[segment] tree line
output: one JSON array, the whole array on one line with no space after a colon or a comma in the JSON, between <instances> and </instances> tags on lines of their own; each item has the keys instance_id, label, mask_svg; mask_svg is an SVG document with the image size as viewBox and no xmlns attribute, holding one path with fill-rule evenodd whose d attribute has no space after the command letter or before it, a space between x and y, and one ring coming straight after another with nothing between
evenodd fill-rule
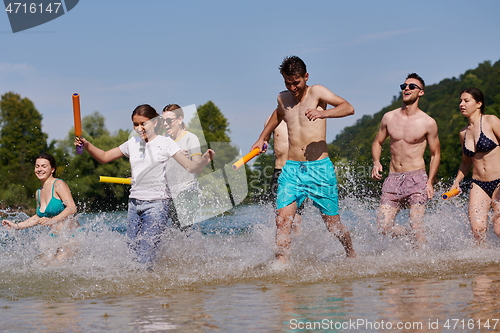
<instances>
[{"instance_id":1,"label":"tree line","mask_svg":"<svg viewBox=\"0 0 500 333\"><path fill-rule=\"evenodd\" d=\"M0 207L34 208L35 204L34 194L39 184L33 172L34 159L41 151L53 154L58 162L57 175L68 183L81 209L92 211L104 211L125 209L128 197L128 186L98 182L99 175L130 177L130 165L125 158L106 164L100 164L87 154L78 155L74 153L74 129L69 131L66 139L47 142L48 137L41 129L42 116L29 99L9 91L0 99L0 178ZM500 116L500 60L493 64L488 60L456 77L445 79L436 84L427 86L419 104L420 108L437 121L441 146L441 162L438 172L438 181L449 182L454 178L461 161L461 149L458 133L468 123L458 110L460 91L472 86L483 90L486 100L486 113ZM339 183L339 194L344 196L354 192L361 196L379 194L381 182L371 181L371 146L383 115L401 106L402 98L400 92L389 105L373 115L364 115L352 126L344 128L328 146L330 157L336 167ZM216 162L212 164L212 170L220 169L235 159L239 150L230 143L229 123L221 111L213 102L209 101L197 109L199 121L188 123L188 130L202 138L202 148L215 148L217 152ZM268 185L274 168L273 143L271 139L269 153L258 155L251 168L246 164L248 194L246 202L266 200L269 192ZM120 130L112 134L105 128L105 118L97 111L82 118L83 136L100 148L107 150L119 145L128 139L129 131ZM385 141L381 161L387 174L390 159L389 140ZM427 151L425 157L427 166L429 157ZM219 143L228 143L224 147Z\"/></svg>"},{"instance_id":2,"label":"tree line","mask_svg":"<svg viewBox=\"0 0 500 333\"><path fill-rule=\"evenodd\" d=\"M0 101L0 179L0 209L13 208L32 211L35 206L35 193L40 184L34 173L35 158L43 151L55 156L57 163L56 177L63 179L67 182L81 211L105 211L124 210L127 206L129 186L107 183L99 183L99 176L130 177L130 165L127 158L122 158L107 164L101 164L86 153L79 155L75 153L73 127L68 133L66 139L47 142L48 135L42 131L42 116L29 99L12 92L3 94ZM214 143L229 142L229 123L220 110L211 100L197 109L199 121L187 124L188 130L206 140L201 140L204 150ZM99 148L106 150L119 146L129 138L130 130L121 130L111 133L106 129L104 116L97 111L82 118L82 135ZM236 157L238 152L235 147L229 146L218 149L216 163L228 163ZM212 168L221 167L213 164Z\"/></svg>"},{"instance_id":3,"label":"tree line","mask_svg":"<svg viewBox=\"0 0 500 333\"><path fill-rule=\"evenodd\" d=\"M500 60L493 64L489 60L479 64L477 68L466 71L458 77L447 78L436 84L426 86L424 95L419 102L419 107L437 121L441 146L441 162L438 172L438 181L450 184L456 175L462 158L459 131L468 124L466 118L462 116L458 108L461 90L472 86L481 89L485 95L486 109L485 113L500 116ZM399 108L402 104L402 96L400 92L398 96L393 96L392 103L373 115L364 115L352 126L344 128L328 146L330 157L336 167L339 183L339 195L344 196L354 192L359 196L379 196L382 183L373 181L371 177L372 162L371 149L372 143L378 130L382 117L386 112ZM260 155L254 165L266 178L259 181L263 187L271 176L271 172L265 172L273 162L269 157ZM381 160L386 176L388 172L390 159L389 138L384 143ZM427 167L430 157L427 149L425 157Z\"/></svg>"}]
</instances>

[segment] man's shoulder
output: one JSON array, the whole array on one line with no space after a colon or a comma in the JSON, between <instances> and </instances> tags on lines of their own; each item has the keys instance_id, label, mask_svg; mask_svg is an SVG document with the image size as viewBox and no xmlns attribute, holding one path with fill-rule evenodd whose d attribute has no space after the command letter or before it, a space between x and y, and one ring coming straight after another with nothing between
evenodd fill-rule
<instances>
[{"instance_id":1,"label":"man's shoulder","mask_svg":"<svg viewBox=\"0 0 500 333\"><path fill-rule=\"evenodd\" d=\"M288 90L284 90L282 91L278 94L278 98L282 98L281 97L290 95L290 92Z\"/></svg>"},{"instance_id":2,"label":"man's shoulder","mask_svg":"<svg viewBox=\"0 0 500 333\"><path fill-rule=\"evenodd\" d=\"M320 84L313 84L315 85L311 85L310 84L309 89L317 90L318 89L329 89L324 86Z\"/></svg>"},{"instance_id":3,"label":"man's shoulder","mask_svg":"<svg viewBox=\"0 0 500 333\"><path fill-rule=\"evenodd\" d=\"M310 86L309 87L309 94L312 94L319 93L327 91L328 92L333 93L331 90L324 86L320 84L315 84Z\"/></svg>"},{"instance_id":4,"label":"man's shoulder","mask_svg":"<svg viewBox=\"0 0 500 333\"><path fill-rule=\"evenodd\" d=\"M419 109L419 116L423 118L426 121L430 123L436 123L435 119L431 116L425 112Z\"/></svg>"},{"instance_id":5,"label":"man's shoulder","mask_svg":"<svg viewBox=\"0 0 500 333\"><path fill-rule=\"evenodd\" d=\"M292 94L287 90L286 90L279 93L277 98L278 104L278 111L286 105L292 105L296 103L296 102Z\"/></svg>"},{"instance_id":6,"label":"man's shoulder","mask_svg":"<svg viewBox=\"0 0 500 333\"><path fill-rule=\"evenodd\" d=\"M383 115L382 119L387 121L388 120L392 119L398 112L401 112L401 108L398 108L387 112Z\"/></svg>"},{"instance_id":7,"label":"man's shoulder","mask_svg":"<svg viewBox=\"0 0 500 333\"><path fill-rule=\"evenodd\" d=\"M290 99L288 98L292 97L291 93L287 90L284 90L279 93L277 97L278 102L281 103L285 100Z\"/></svg>"}]
</instances>

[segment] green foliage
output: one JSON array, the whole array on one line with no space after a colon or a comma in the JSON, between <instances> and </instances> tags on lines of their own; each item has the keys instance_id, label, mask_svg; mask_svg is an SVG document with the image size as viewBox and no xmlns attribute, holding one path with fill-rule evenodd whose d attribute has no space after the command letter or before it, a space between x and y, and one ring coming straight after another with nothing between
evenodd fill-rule
<instances>
[{"instance_id":1,"label":"green foliage","mask_svg":"<svg viewBox=\"0 0 500 333\"><path fill-rule=\"evenodd\" d=\"M0 135L0 150L2 157L0 172L5 180L1 185L0 199L3 206L18 206L26 208L34 205L34 194L39 183L34 174L34 159L42 150L54 155L58 164L57 177L64 179L69 186L80 211L120 210L125 208L128 200L129 186L117 184L99 183L99 176L130 177L130 165L127 158L122 158L107 164L100 164L86 152L80 155L75 153L74 140L74 129L70 130L66 139L52 142L47 146L47 135L41 132L41 116L36 110L32 102L12 93L2 95L0 119L1 128ZM228 124L227 120L212 101L200 107L198 114L202 125L190 124L189 130L198 135L202 134L217 153L214 169L221 169L234 161L238 153L238 149L230 144ZM119 146L129 138L129 131L120 130L112 136L105 126L105 118L97 111L82 118L82 127L83 137L105 151Z\"/></svg>"},{"instance_id":2,"label":"green foliage","mask_svg":"<svg viewBox=\"0 0 500 333\"><path fill-rule=\"evenodd\" d=\"M127 206L128 198L129 186L125 185L105 183L99 183L99 176L126 177L130 177L130 165L127 158L122 158L107 164L101 164L94 159L86 152L80 155L75 154L74 139L74 128L68 134L67 139L59 142L58 148L66 154L70 156L66 164L61 167L60 177L66 180L72 191L75 201L87 210L96 211L123 210ZM116 147L128 140L129 132L120 129L115 135L110 135L104 124L104 118L98 111L82 119L82 128L83 136L94 145L106 151Z\"/></svg>"},{"instance_id":3,"label":"green foliage","mask_svg":"<svg viewBox=\"0 0 500 333\"><path fill-rule=\"evenodd\" d=\"M69 131L67 139L47 144L47 135L40 130L42 117L30 100L11 92L3 95L0 102L0 174L3 181L0 185L0 202L3 206L34 207L34 194L39 183L34 174L34 158L41 152L45 151L54 155L58 163L57 176L67 181L80 210L109 210L124 209L128 199L129 186L116 184L98 183L99 176L130 177L130 165L126 157L102 166L87 153L80 155L75 154L73 128ZM458 78L445 79L437 84L427 87L419 106L437 121L441 146L441 163L437 177L447 181L454 177L461 160L461 150L458 133L467 123L458 110L459 92L471 85L481 89L486 97L486 113L500 116L500 60L493 65L488 61L481 64L475 69L467 71ZM377 194L382 183L371 181L371 146L383 115L387 112L401 106L402 101L400 96L394 96L391 104L373 115L365 115L352 126L345 128L328 147L330 156L336 167L341 195L355 193L359 196ZM220 170L234 161L238 154L238 148L230 144L229 124L220 109L210 101L198 108L199 122L191 120L187 128L199 137L202 144L206 141L216 152L215 170ZM112 135L106 130L104 118L98 111L82 118L83 136L99 148L108 150L118 146L128 139L129 131L120 130ZM250 199L265 199L274 167L272 143L268 153L259 155L255 160L252 168L245 164ZM390 158L389 139L384 143L381 161L387 171ZM428 151L424 157L428 160Z\"/></svg>"},{"instance_id":4,"label":"green foliage","mask_svg":"<svg viewBox=\"0 0 500 333\"><path fill-rule=\"evenodd\" d=\"M274 171L275 165L275 159L274 154L270 153L270 151L273 152L273 147L270 143L270 147L267 153L257 156L251 170L246 164L246 169L248 177L249 198L255 200L268 200L270 193L270 182Z\"/></svg>"},{"instance_id":5,"label":"green foliage","mask_svg":"<svg viewBox=\"0 0 500 333\"><path fill-rule=\"evenodd\" d=\"M493 65L488 61L482 63L475 69L467 71L458 78L445 79L438 83L426 87L425 94L420 100L419 107L435 119L438 125L441 148L441 162L438 172L438 178L447 181L455 177L461 161L461 148L459 138L459 130L468 124L458 110L460 93L463 89L473 86L482 90L486 98L486 113L500 116L500 60ZM371 170L371 146L379 127L382 116L387 112L402 106L401 94L397 99L395 98L390 106L384 108L372 116L366 115L357 121L355 125L345 128L330 145L336 147L338 156L344 158L349 162L350 170ZM381 182L369 182L371 172L355 172L351 181L366 185L363 190L372 191L377 191ZM389 139L384 143L381 161L387 174L390 157ZM427 166L429 159L429 153L427 149L425 157Z\"/></svg>"},{"instance_id":6,"label":"green foliage","mask_svg":"<svg viewBox=\"0 0 500 333\"><path fill-rule=\"evenodd\" d=\"M238 154L238 148L230 144L229 131L229 123L218 107L211 101L209 101L197 108L198 119L194 118L189 122L188 126L189 130L200 138L200 142L206 142L209 148L213 149L216 154L213 164L213 169L222 169L226 165L233 163ZM209 171L205 170L204 174ZM201 139L205 137L205 141Z\"/></svg>"},{"instance_id":7,"label":"green foliage","mask_svg":"<svg viewBox=\"0 0 500 333\"><path fill-rule=\"evenodd\" d=\"M198 136L202 145L206 142L207 146L215 151L215 157L211 165L212 168L205 168L200 175L200 184L203 189L204 194L214 198L222 198L228 192L233 203L238 199L240 191L232 192L235 188L229 186L230 181L236 174L232 172L231 165L236 161L239 152L239 148L230 143L229 132L229 123L218 107L211 101L208 102L198 107L197 112L198 117L194 117L188 124L188 130ZM215 174L219 175L224 178L224 182L219 184L219 188L213 185L218 183L210 180ZM205 204L218 206L217 205L204 199ZM232 184L241 184L241 182L237 181Z\"/></svg>"},{"instance_id":8,"label":"green foliage","mask_svg":"<svg viewBox=\"0 0 500 333\"><path fill-rule=\"evenodd\" d=\"M197 111L200 123L192 121L191 120L188 126L190 131L200 137L204 136L206 142L230 142L229 134L229 123L218 107L211 101L208 102L198 107ZM201 122L201 130L199 126Z\"/></svg>"},{"instance_id":9,"label":"green foliage","mask_svg":"<svg viewBox=\"0 0 500 333\"><path fill-rule=\"evenodd\" d=\"M0 201L5 205L11 206L15 205L20 206L27 206L27 202L32 198L34 192L38 186L38 181L34 175L34 163L36 156L42 152L47 151L47 134L43 133L41 129L42 116L36 109L34 105L30 100L12 92L8 92L1 97L0 104L0 174L3 181L0 185Z\"/></svg>"}]
</instances>

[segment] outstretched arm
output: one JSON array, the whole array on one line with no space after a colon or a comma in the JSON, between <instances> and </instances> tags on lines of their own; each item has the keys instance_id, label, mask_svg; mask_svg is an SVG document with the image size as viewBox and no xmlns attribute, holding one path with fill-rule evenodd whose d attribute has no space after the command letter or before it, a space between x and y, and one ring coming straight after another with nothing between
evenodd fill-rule
<instances>
[{"instance_id":1,"label":"outstretched arm","mask_svg":"<svg viewBox=\"0 0 500 333\"><path fill-rule=\"evenodd\" d=\"M112 148L111 150L105 151L92 145L89 141L82 137L76 137L74 145L78 146L82 146L88 151L90 155L100 163L105 164L124 156L119 147Z\"/></svg>"},{"instance_id":2,"label":"outstretched arm","mask_svg":"<svg viewBox=\"0 0 500 333\"><path fill-rule=\"evenodd\" d=\"M38 224L40 219L36 214L28 219L22 222L18 223L13 222L9 220L4 220L2 221L2 225L6 227L7 229L11 229L12 228L18 230L27 228L32 227Z\"/></svg>"}]
</instances>

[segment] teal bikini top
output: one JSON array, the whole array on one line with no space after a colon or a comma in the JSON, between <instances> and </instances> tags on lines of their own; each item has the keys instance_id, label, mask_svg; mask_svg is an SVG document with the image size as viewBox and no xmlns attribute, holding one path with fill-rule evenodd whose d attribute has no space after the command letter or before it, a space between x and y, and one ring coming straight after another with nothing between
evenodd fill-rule
<instances>
[{"instance_id":1,"label":"teal bikini top","mask_svg":"<svg viewBox=\"0 0 500 333\"><path fill-rule=\"evenodd\" d=\"M58 215L65 209L65 205L64 205L62 200L54 197L54 188L55 184L58 179L57 179L53 181L52 192L52 196L46 207L44 212L41 212L40 207L40 189L37 190L37 205L36 214L40 217L48 217L50 218Z\"/></svg>"}]
</instances>

